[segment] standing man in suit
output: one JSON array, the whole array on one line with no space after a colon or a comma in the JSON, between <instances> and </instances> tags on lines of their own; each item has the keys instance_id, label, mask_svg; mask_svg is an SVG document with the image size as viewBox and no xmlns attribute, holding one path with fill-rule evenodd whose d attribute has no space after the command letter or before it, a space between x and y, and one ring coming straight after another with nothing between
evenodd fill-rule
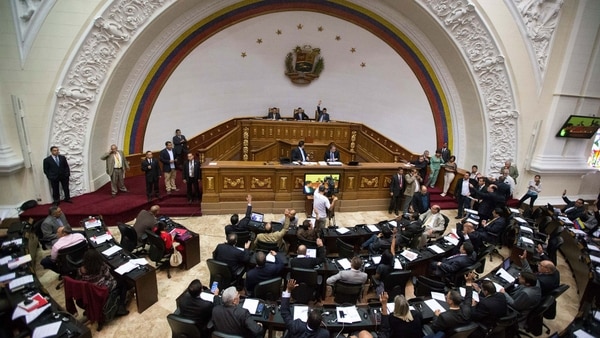
<instances>
[{"instance_id":1,"label":"standing man in suit","mask_svg":"<svg viewBox=\"0 0 600 338\"><path fill-rule=\"evenodd\" d=\"M316 120L319 122L328 122L330 121L330 117L328 113L327 112L327 108L323 108L322 111L320 107L321 103L321 100L319 100L317 107L317 113Z\"/></svg>"},{"instance_id":2,"label":"standing man in suit","mask_svg":"<svg viewBox=\"0 0 600 338\"><path fill-rule=\"evenodd\" d=\"M451 152L449 148L448 147L447 142L444 142L440 150L440 152L442 156L443 162L445 163L449 161L451 156Z\"/></svg>"},{"instance_id":3,"label":"standing man in suit","mask_svg":"<svg viewBox=\"0 0 600 338\"><path fill-rule=\"evenodd\" d=\"M413 197L417 188L417 186L422 180L416 168L411 168L408 173L404 175L405 183L406 188L405 188L403 193L404 197L402 208L403 213L408 213L410 204L411 205Z\"/></svg>"},{"instance_id":4,"label":"standing man in suit","mask_svg":"<svg viewBox=\"0 0 600 338\"><path fill-rule=\"evenodd\" d=\"M188 150L187 140L185 136L181 134L181 130L180 129L176 129L176 134L173 138L174 149L176 158L176 165L181 166L187 156Z\"/></svg>"},{"instance_id":5,"label":"standing man in suit","mask_svg":"<svg viewBox=\"0 0 600 338\"><path fill-rule=\"evenodd\" d=\"M290 337L303 337L326 338L330 336L329 332L325 329L321 328L322 316L320 311L310 311L308 314L306 323L299 319L294 320L290 310L290 301L291 293L296 286L296 282L294 279L290 279L287 284L286 290L282 292L281 305L281 315L288 331Z\"/></svg>"},{"instance_id":6,"label":"standing man in suit","mask_svg":"<svg viewBox=\"0 0 600 338\"><path fill-rule=\"evenodd\" d=\"M43 236L41 240L45 242L49 242L53 245L58 239L57 232L59 228L64 227L69 231L72 229L60 207L56 206L49 207L49 214L44 220L41 225L41 229Z\"/></svg>"},{"instance_id":7,"label":"standing man in suit","mask_svg":"<svg viewBox=\"0 0 600 338\"><path fill-rule=\"evenodd\" d=\"M129 165L122 151L118 150L117 146L114 144L110 146L110 151L101 156L101 160L106 161L106 173L110 176L111 180L111 192L113 199L116 195L118 190L124 192L128 191L124 184L124 175L126 170L129 170Z\"/></svg>"},{"instance_id":8,"label":"standing man in suit","mask_svg":"<svg viewBox=\"0 0 600 338\"><path fill-rule=\"evenodd\" d=\"M415 193L413 196L412 201L413 210L419 213L420 214L426 212L430 207L430 195L428 191L427 187L425 184L421 185L420 191Z\"/></svg>"},{"instance_id":9,"label":"standing man in suit","mask_svg":"<svg viewBox=\"0 0 600 338\"><path fill-rule=\"evenodd\" d=\"M159 188L159 184L160 170L159 166L158 161L153 159L153 153L147 150L145 159L142 161L141 168L145 173L146 191L148 202L150 202L153 196L160 199Z\"/></svg>"},{"instance_id":10,"label":"standing man in suit","mask_svg":"<svg viewBox=\"0 0 600 338\"><path fill-rule=\"evenodd\" d=\"M179 191L179 190L176 186L176 154L173 148L173 143L169 141L165 141L165 147L160 153L159 158L163 166L163 170L166 189L168 195L170 195L172 190Z\"/></svg>"},{"instance_id":11,"label":"standing man in suit","mask_svg":"<svg viewBox=\"0 0 600 338\"><path fill-rule=\"evenodd\" d=\"M304 121L305 120L309 120L309 119L308 115L304 113L304 111L300 106L299 108L294 110L294 119L296 120L300 120Z\"/></svg>"},{"instance_id":12,"label":"standing man in suit","mask_svg":"<svg viewBox=\"0 0 600 338\"><path fill-rule=\"evenodd\" d=\"M186 183L188 203L192 204L190 203L197 201L201 201L201 194L199 184L200 179L201 181L201 170L199 162L195 159L193 153L188 153L187 158L182 169L183 171L183 182Z\"/></svg>"},{"instance_id":13,"label":"standing man in suit","mask_svg":"<svg viewBox=\"0 0 600 338\"><path fill-rule=\"evenodd\" d=\"M309 158L304 149L304 146L305 142L303 141L299 141L298 143L298 147L291 150L291 160L294 162L305 162L309 161Z\"/></svg>"},{"instance_id":14,"label":"standing man in suit","mask_svg":"<svg viewBox=\"0 0 600 338\"><path fill-rule=\"evenodd\" d=\"M508 170L508 174L514 181L516 185L517 182L517 178L519 175L519 173L517 167L514 165L512 165L511 160L507 160L504 164L504 169L506 169Z\"/></svg>"},{"instance_id":15,"label":"standing man in suit","mask_svg":"<svg viewBox=\"0 0 600 338\"><path fill-rule=\"evenodd\" d=\"M43 167L44 173L50 182L52 190L53 202L54 206L60 204L60 198L59 183L62 187L64 197L64 201L68 203L73 203L70 197L69 183L70 171L69 165L65 156L59 154L59 148L53 145L50 149L51 155L47 157L43 160Z\"/></svg>"},{"instance_id":16,"label":"standing man in suit","mask_svg":"<svg viewBox=\"0 0 600 338\"><path fill-rule=\"evenodd\" d=\"M177 307L179 311L180 316L194 321L200 331L202 336L207 337L211 335L207 327L208 323L212 317L213 302L208 301L201 299L200 295L203 289L201 282L197 279L194 279L189 285L185 292L179 296L176 300ZM213 293L215 297L213 299L215 305L220 304L219 289L217 288Z\"/></svg>"},{"instance_id":17,"label":"standing man in suit","mask_svg":"<svg viewBox=\"0 0 600 338\"><path fill-rule=\"evenodd\" d=\"M336 162L340 161L340 154L335 145L336 144L331 143L329 147L329 150L325 152L324 157L324 161L327 162Z\"/></svg>"},{"instance_id":18,"label":"standing man in suit","mask_svg":"<svg viewBox=\"0 0 600 338\"><path fill-rule=\"evenodd\" d=\"M396 174L391 176L391 182L389 187L390 191L390 204L388 210L390 214L393 212L397 215L399 215L399 211L401 207L401 202L402 198L405 188L404 175L403 168L399 167Z\"/></svg>"}]
</instances>

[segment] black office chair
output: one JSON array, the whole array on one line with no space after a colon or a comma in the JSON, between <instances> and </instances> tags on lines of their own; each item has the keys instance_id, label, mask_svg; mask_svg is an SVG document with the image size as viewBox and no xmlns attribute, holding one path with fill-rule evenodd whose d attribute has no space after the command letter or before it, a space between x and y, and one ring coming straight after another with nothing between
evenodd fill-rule
<instances>
[{"instance_id":1,"label":"black office chair","mask_svg":"<svg viewBox=\"0 0 600 338\"><path fill-rule=\"evenodd\" d=\"M210 286L215 281L219 283L219 288L224 289L230 286L235 286L236 280L232 275L229 267L226 263L212 259L208 259L206 262L209 269L210 275Z\"/></svg>"},{"instance_id":2,"label":"black office chair","mask_svg":"<svg viewBox=\"0 0 600 338\"><path fill-rule=\"evenodd\" d=\"M546 250L548 254L548 256L555 266L556 266L557 262L557 253L559 249L564 243L564 239L561 235L561 231L562 232L564 228L562 226L556 229L559 231L555 234L554 233L550 236Z\"/></svg>"},{"instance_id":3,"label":"black office chair","mask_svg":"<svg viewBox=\"0 0 600 338\"><path fill-rule=\"evenodd\" d=\"M38 239L40 245L43 250L46 250L52 246L50 241L43 240L43 233L41 227L42 223L46 219L44 218L41 219L34 222L32 228L33 232L36 236Z\"/></svg>"},{"instance_id":4,"label":"black office chair","mask_svg":"<svg viewBox=\"0 0 600 338\"><path fill-rule=\"evenodd\" d=\"M251 232L247 231L242 231L244 232L235 232L235 233L237 236L237 241L235 246L237 247L244 248L247 242L252 240L251 236Z\"/></svg>"},{"instance_id":5,"label":"black office chair","mask_svg":"<svg viewBox=\"0 0 600 338\"><path fill-rule=\"evenodd\" d=\"M550 295L543 297L541 302L528 314L526 321L525 332L523 330L519 330L519 335L524 335L528 337L538 336L542 334L543 330L543 318L544 314L550 307L555 301L554 297ZM550 329L546 329L546 334L550 334Z\"/></svg>"},{"instance_id":6,"label":"black office chair","mask_svg":"<svg viewBox=\"0 0 600 338\"><path fill-rule=\"evenodd\" d=\"M124 223L118 222L117 225L121 235L120 246L131 253L141 253L144 248L144 244L139 242L138 243L137 233L133 227L129 225Z\"/></svg>"},{"instance_id":7,"label":"black office chair","mask_svg":"<svg viewBox=\"0 0 600 338\"><path fill-rule=\"evenodd\" d=\"M158 235L152 231L146 230L147 239L149 246L148 256L156 265L157 270L160 269L165 269L167 273L167 277L171 279L170 268L170 257L173 252L166 250L165 244L162 238Z\"/></svg>"},{"instance_id":8,"label":"black office chair","mask_svg":"<svg viewBox=\"0 0 600 338\"><path fill-rule=\"evenodd\" d=\"M296 268L292 268L290 275L292 279L296 280L298 285L292 292L292 296L294 300L298 303L303 304L307 304L311 301L320 299L320 291L321 289L318 283L318 274L316 270L310 269Z\"/></svg>"},{"instance_id":9,"label":"black office chair","mask_svg":"<svg viewBox=\"0 0 600 338\"><path fill-rule=\"evenodd\" d=\"M493 327L484 329L485 333L485 338L497 338L514 337L516 332L518 331L517 318L519 313L516 311L510 311L506 316L499 318L495 325ZM512 331L512 334L508 333Z\"/></svg>"},{"instance_id":10,"label":"black office chair","mask_svg":"<svg viewBox=\"0 0 600 338\"><path fill-rule=\"evenodd\" d=\"M466 282L464 276L468 273L475 270L479 269L481 265L479 262L477 262L460 270L450 276L447 276L447 283L453 287L457 288L458 287L464 286L465 282Z\"/></svg>"},{"instance_id":11,"label":"black office chair","mask_svg":"<svg viewBox=\"0 0 600 338\"><path fill-rule=\"evenodd\" d=\"M243 336L227 334L221 332L215 331L213 331L212 334L212 338L244 338Z\"/></svg>"},{"instance_id":12,"label":"black office chair","mask_svg":"<svg viewBox=\"0 0 600 338\"><path fill-rule=\"evenodd\" d=\"M556 307L557 303L556 302L558 297L560 297L564 292L568 290L570 286L566 284L561 284L551 292L550 295L554 297L555 301L554 302L544 314L544 318L549 319L554 319L556 316ZM547 328L547 327L544 323L543 326Z\"/></svg>"},{"instance_id":13,"label":"black office chair","mask_svg":"<svg viewBox=\"0 0 600 338\"><path fill-rule=\"evenodd\" d=\"M301 238L297 238L297 242L298 246L301 245L305 245L307 248L312 249L317 249L317 246L316 241L312 241L303 239Z\"/></svg>"},{"instance_id":14,"label":"black office chair","mask_svg":"<svg viewBox=\"0 0 600 338\"><path fill-rule=\"evenodd\" d=\"M60 276L68 276L74 278L77 273L79 268L83 265L83 257L88 248L88 244L87 239L71 246L63 248L58 251L57 260L56 260L59 273ZM63 280L56 286L56 290L59 290L63 284Z\"/></svg>"},{"instance_id":15,"label":"black office chair","mask_svg":"<svg viewBox=\"0 0 600 338\"><path fill-rule=\"evenodd\" d=\"M170 314L167 316L167 320L171 329L172 334L172 338L186 338L199 337L203 336L200 330L197 326L194 320L189 319L179 316L175 314Z\"/></svg>"},{"instance_id":16,"label":"black office chair","mask_svg":"<svg viewBox=\"0 0 600 338\"><path fill-rule=\"evenodd\" d=\"M414 287L414 293L416 297L431 297L431 292L435 292L446 293L446 287L444 282L434 280L424 276L420 275L417 278L416 283Z\"/></svg>"},{"instance_id":17,"label":"black office chair","mask_svg":"<svg viewBox=\"0 0 600 338\"><path fill-rule=\"evenodd\" d=\"M334 301L338 304L356 304L361 297L364 284L356 284L348 283L337 281L334 286Z\"/></svg>"},{"instance_id":18,"label":"black office chair","mask_svg":"<svg viewBox=\"0 0 600 338\"><path fill-rule=\"evenodd\" d=\"M480 267L475 270L477 273L483 273L485 269L485 265L487 261L487 259L495 249L495 246L491 245L487 245L482 249L480 251L477 255L477 262L480 263Z\"/></svg>"},{"instance_id":19,"label":"black office chair","mask_svg":"<svg viewBox=\"0 0 600 338\"><path fill-rule=\"evenodd\" d=\"M462 326L456 327L451 330L451 334L448 338L467 338L479 327L478 324L472 322L470 323Z\"/></svg>"},{"instance_id":20,"label":"black office chair","mask_svg":"<svg viewBox=\"0 0 600 338\"><path fill-rule=\"evenodd\" d=\"M279 251L279 247L278 243L272 243L264 242L257 240L256 241L256 245L255 249L259 251L262 251L267 253L271 251L274 251L278 252Z\"/></svg>"},{"instance_id":21,"label":"black office chair","mask_svg":"<svg viewBox=\"0 0 600 338\"><path fill-rule=\"evenodd\" d=\"M411 271L409 270L407 271L394 271L389 274L384 280L384 289L388 294L390 300L393 300L395 296L400 295L404 295L405 291L406 285L411 276Z\"/></svg>"},{"instance_id":22,"label":"black office chair","mask_svg":"<svg viewBox=\"0 0 600 338\"><path fill-rule=\"evenodd\" d=\"M340 258L346 258L351 259L355 256L354 247L354 246L345 242L339 238L337 238L336 241L336 246L338 249L338 254Z\"/></svg>"},{"instance_id":23,"label":"black office chair","mask_svg":"<svg viewBox=\"0 0 600 338\"><path fill-rule=\"evenodd\" d=\"M276 301L280 298L281 292L282 280L281 276L276 278L271 279L261 282L255 286L253 293L253 297L268 301Z\"/></svg>"}]
</instances>

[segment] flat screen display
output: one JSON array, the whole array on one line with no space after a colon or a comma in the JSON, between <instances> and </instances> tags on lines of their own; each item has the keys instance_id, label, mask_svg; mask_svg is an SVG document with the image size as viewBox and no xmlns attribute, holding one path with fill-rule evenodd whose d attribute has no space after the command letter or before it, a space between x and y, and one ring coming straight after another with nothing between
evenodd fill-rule
<instances>
[{"instance_id":1,"label":"flat screen display","mask_svg":"<svg viewBox=\"0 0 600 338\"><path fill-rule=\"evenodd\" d=\"M314 194L315 189L317 189L322 182L326 188L326 196L331 196L335 194L339 193L340 183L340 173L335 173L325 172L323 173L306 173L304 176L304 185L303 190L304 194L309 195Z\"/></svg>"},{"instance_id":2,"label":"flat screen display","mask_svg":"<svg viewBox=\"0 0 600 338\"><path fill-rule=\"evenodd\" d=\"M558 132L556 137L575 138L590 138L595 135L597 130L600 126L600 117L581 116L575 115L571 115L565 122Z\"/></svg>"}]
</instances>

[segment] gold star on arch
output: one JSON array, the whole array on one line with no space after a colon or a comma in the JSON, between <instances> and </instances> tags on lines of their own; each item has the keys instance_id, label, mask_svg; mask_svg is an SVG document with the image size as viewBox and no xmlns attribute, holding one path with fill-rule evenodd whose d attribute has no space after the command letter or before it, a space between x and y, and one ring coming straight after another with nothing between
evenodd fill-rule
<instances>
[{"instance_id":1,"label":"gold star on arch","mask_svg":"<svg viewBox=\"0 0 600 338\"><path fill-rule=\"evenodd\" d=\"M366 63L364 62L363 62L359 65L363 68L366 67Z\"/></svg>"},{"instance_id":2,"label":"gold star on arch","mask_svg":"<svg viewBox=\"0 0 600 338\"><path fill-rule=\"evenodd\" d=\"M277 35L281 35L282 33L283 32L279 29L277 29L276 32Z\"/></svg>"},{"instance_id":3,"label":"gold star on arch","mask_svg":"<svg viewBox=\"0 0 600 338\"><path fill-rule=\"evenodd\" d=\"M260 38L258 38L256 42L256 43L261 44L262 44L263 40Z\"/></svg>"},{"instance_id":4,"label":"gold star on arch","mask_svg":"<svg viewBox=\"0 0 600 338\"><path fill-rule=\"evenodd\" d=\"M302 24L298 24L297 27L298 30L300 30L304 27L303 26Z\"/></svg>"},{"instance_id":5,"label":"gold star on arch","mask_svg":"<svg viewBox=\"0 0 600 338\"><path fill-rule=\"evenodd\" d=\"M321 32L325 29L321 26L319 26L318 29L319 32Z\"/></svg>"},{"instance_id":6,"label":"gold star on arch","mask_svg":"<svg viewBox=\"0 0 600 338\"><path fill-rule=\"evenodd\" d=\"M355 53L356 52L356 48L352 47L350 50L351 53Z\"/></svg>"},{"instance_id":7,"label":"gold star on arch","mask_svg":"<svg viewBox=\"0 0 600 338\"><path fill-rule=\"evenodd\" d=\"M341 40L341 36L337 35L335 38L335 40L340 41Z\"/></svg>"},{"instance_id":8,"label":"gold star on arch","mask_svg":"<svg viewBox=\"0 0 600 338\"><path fill-rule=\"evenodd\" d=\"M241 55L242 58L244 58L248 55L247 54L246 52L242 52Z\"/></svg>"}]
</instances>

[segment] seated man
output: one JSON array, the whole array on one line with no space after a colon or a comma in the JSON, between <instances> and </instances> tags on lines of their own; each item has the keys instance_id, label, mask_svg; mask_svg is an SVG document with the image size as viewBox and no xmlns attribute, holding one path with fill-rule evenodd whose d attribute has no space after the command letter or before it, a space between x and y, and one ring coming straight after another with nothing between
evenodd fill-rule
<instances>
[{"instance_id":1,"label":"seated man","mask_svg":"<svg viewBox=\"0 0 600 338\"><path fill-rule=\"evenodd\" d=\"M483 240L483 233L479 231L476 231L474 226L471 222L467 221L463 225L462 233L457 231L461 242L465 242L468 241L472 244L474 252L477 253L484 247Z\"/></svg>"},{"instance_id":2,"label":"seated man","mask_svg":"<svg viewBox=\"0 0 600 338\"><path fill-rule=\"evenodd\" d=\"M480 289L477 283L473 283L473 289L480 293L479 302L471 308L471 319L476 322L480 323L487 328L492 328L500 318L505 316L508 308L506 298L502 293L496 291L494 283L490 280L483 280Z\"/></svg>"},{"instance_id":3,"label":"seated man","mask_svg":"<svg viewBox=\"0 0 600 338\"><path fill-rule=\"evenodd\" d=\"M238 214L233 214L230 219L230 225L225 226L225 230L226 236L234 232L238 232L249 231L248 223L249 224L252 211L252 196L248 194L246 198L247 204L248 202L245 217L240 220Z\"/></svg>"},{"instance_id":4,"label":"seated man","mask_svg":"<svg viewBox=\"0 0 600 338\"><path fill-rule=\"evenodd\" d=\"M539 245L537 250L542 260L538 262L537 266L538 270L536 275L541 292L542 297L548 295L555 289L560 285L560 273L557 269L553 262L547 259L547 256L544 255L541 245ZM527 259L527 252L528 251L524 250L522 255L518 256L521 260L522 266L522 271L533 272L529 263Z\"/></svg>"},{"instance_id":5,"label":"seated man","mask_svg":"<svg viewBox=\"0 0 600 338\"><path fill-rule=\"evenodd\" d=\"M565 189L562 194L562 198L566 204L566 205L561 211L563 215L564 215L572 221L580 217L583 221L587 220L586 210L584 204L585 206L585 201L580 198L573 202L566 196L567 190Z\"/></svg>"},{"instance_id":6,"label":"seated man","mask_svg":"<svg viewBox=\"0 0 600 338\"><path fill-rule=\"evenodd\" d=\"M43 234L41 241L46 242L50 242L53 246L59 238L58 233L58 229L61 227L66 227L70 232L71 228L65 216L60 207L56 206L49 207L49 215L46 217L41 225L41 230Z\"/></svg>"},{"instance_id":7,"label":"seated man","mask_svg":"<svg viewBox=\"0 0 600 338\"><path fill-rule=\"evenodd\" d=\"M212 321L214 325L214 330L227 334L234 335L238 335L244 337L261 337L264 335L262 324L255 321L247 309L239 306L240 296L235 287L229 287L222 293L222 304L215 304L212 311Z\"/></svg>"},{"instance_id":8,"label":"seated man","mask_svg":"<svg viewBox=\"0 0 600 338\"><path fill-rule=\"evenodd\" d=\"M316 241L318 236L318 233L313 223L310 219L306 219L298 228L297 233L297 237L304 240L311 241Z\"/></svg>"},{"instance_id":9,"label":"seated man","mask_svg":"<svg viewBox=\"0 0 600 338\"><path fill-rule=\"evenodd\" d=\"M419 219L418 213L413 213L409 214L409 219L407 220L402 219L398 224L400 229L397 238L398 244L403 247L412 247L413 241L416 237L421 237L424 231L421 221ZM419 241L414 248L420 247L424 245L423 241Z\"/></svg>"},{"instance_id":10,"label":"seated man","mask_svg":"<svg viewBox=\"0 0 600 338\"><path fill-rule=\"evenodd\" d=\"M309 118L307 114L305 114L304 110L300 107L294 110L294 120L309 120Z\"/></svg>"},{"instance_id":11,"label":"seated man","mask_svg":"<svg viewBox=\"0 0 600 338\"><path fill-rule=\"evenodd\" d=\"M292 211L295 215L295 210L284 209L285 219L283 227L280 231L273 232L272 226L270 222L266 223L265 228L266 233L261 233L256 236L256 242L260 241L266 243L277 243L279 248L281 252L287 252L287 246L283 240L284 235L286 234L289 228L290 224L290 219Z\"/></svg>"},{"instance_id":12,"label":"seated man","mask_svg":"<svg viewBox=\"0 0 600 338\"><path fill-rule=\"evenodd\" d=\"M310 257L306 255L307 251L307 247L304 245L299 245L297 251L297 256L289 261L292 268L297 267L297 268L312 269L316 266L324 262L326 257L325 248L322 241L319 237L316 241L317 245L317 252L316 257Z\"/></svg>"},{"instance_id":13,"label":"seated man","mask_svg":"<svg viewBox=\"0 0 600 338\"><path fill-rule=\"evenodd\" d=\"M506 228L507 224L505 217L503 217L505 211L501 208L495 208L492 212L492 218L489 220L481 220L481 226L476 230L482 234L482 239L487 242L496 243L499 239L500 234L502 234Z\"/></svg>"},{"instance_id":14,"label":"seated man","mask_svg":"<svg viewBox=\"0 0 600 338\"><path fill-rule=\"evenodd\" d=\"M259 250L255 255L256 261L256 267L248 271L247 270L245 283L246 291L246 296L252 297L255 286L262 282L276 277L280 277L284 266L284 262L282 256L284 254L279 254L272 250L268 255L272 257L274 261L272 262L267 260L267 254Z\"/></svg>"},{"instance_id":15,"label":"seated man","mask_svg":"<svg viewBox=\"0 0 600 338\"><path fill-rule=\"evenodd\" d=\"M436 237L439 234L444 232L445 226L445 222L444 218L441 213L440 214L441 209L439 205L432 205L426 213L422 214L419 218L425 228L424 235L428 238Z\"/></svg>"},{"instance_id":16,"label":"seated man","mask_svg":"<svg viewBox=\"0 0 600 338\"><path fill-rule=\"evenodd\" d=\"M297 285L295 279L290 279L287 284L286 290L282 294L280 311L288 332L288 337L305 337L328 338L330 335L326 329L320 327L322 322L322 317L321 312L317 310L309 311L306 323L299 319L294 320L290 310L290 301L291 293Z\"/></svg>"},{"instance_id":17,"label":"seated man","mask_svg":"<svg viewBox=\"0 0 600 338\"><path fill-rule=\"evenodd\" d=\"M435 332L444 332L445 337L450 337L452 329L461 326L468 324L471 316L472 290L473 281L474 277L474 273L470 273L465 276L466 284L466 290L464 300L462 298L459 292L455 290L449 291L446 295L446 301L449 307L448 311L441 313L439 309L434 312L435 316L431 325L431 329Z\"/></svg>"},{"instance_id":18,"label":"seated man","mask_svg":"<svg viewBox=\"0 0 600 338\"><path fill-rule=\"evenodd\" d=\"M213 294L215 295L213 302L207 301L200 298L203 287L201 283L198 279L194 279L189 285L185 292L179 296L176 300L177 307L179 311L179 315L182 317L193 320L198 328L202 335L207 337L211 334L207 328L207 326L212 316L213 304L218 304L220 300L219 296L218 298L219 291L218 287Z\"/></svg>"},{"instance_id":19,"label":"seated man","mask_svg":"<svg viewBox=\"0 0 600 338\"><path fill-rule=\"evenodd\" d=\"M441 262L435 262L435 261L431 263L432 273L435 276L441 277L447 275L452 275L471 265L475 263L476 259L473 250L473 246L470 242L466 241L460 248L460 253L443 259Z\"/></svg>"},{"instance_id":20,"label":"seated man","mask_svg":"<svg viewBox=\"0 0 600 338\"><path fill-rule=\"evenodd\" d=\"M58 239L52 247L50 255L42 259L39 263L46 269L50 269L55 272L59 273L57 262L56 262L58 255L60 249L70 247L87 239L80 233L72 233L70 228L63 227L59 227L57 231Z\"/></svg>"},{"instance_id":21,"label":"seated man","mask_svg":"<svg viewBox=\"0 0 600 338\"><path fill-rule=\"evenodd\" d=\"M281 116L279 112L279 108L275 107L270 107L272 108L269 108L267 116L266 115L265 119L277 120L281 119Z\"/></svg>"},{"instance_id":22,"label":"seated man","mask_svg":"<svg viewBox=\"0 0 600 338\"><path fill-rule=\"evenodd\" d=\"M508 293L502 288L500 292L504 293L508 304L513 308L519 312L518 320L520 328L524 327L529 312L539 304L542 298L541 292L536 275L531 272L523 271L518 278L518 286Z\"/></svg>"},{"instance_id":23,"label":"seated man","mask_svg":"<svg viewBox=\"0 0 600 338\"><path fill-rule=\"evenodd\" d=\"M358 284L364 284L367 279L367 274L361 270L363 263L362 259L358 256L354 256L351 261L351 270L343 270L334 275L327 278L326 282L328 286L333 286L338 280L345 283Z\"/></svg>"},{"instance_id":24,"label":"seated man","mask_svg":"<svg viewBox=\"0 0 600 338\"><path fill-rule=\"evenodd\" d=\"M161 208L157 205L153 205L149 210L141 210L138 214L136 218L133 226L137 234L137 238L139 243L144 243L147 237L145 231L147 230L152 231L156 225L158 216Z\"/></svg>"},{"instance_id":25,"label":"seated man","mask_svg":"<svg viewBox=\"0 0 600 338\"><path fill-rule=\"evenodd\" d=\"M392 239L392 231L389 227L385 226L381 229L383 230L377 234L373 234L370 238L361 245L361 249L368 249L370 255L375 255L379 254L385 250L390 248Z\"/></svg>"},{"instance_id":26,"label":"seated man","mask_svg":"<svg viewBox=\"0 0 600 338\"><path fill-rule=\"evenodd\" d=\"M233 277L239 281L241 281L241 276L244 272L245 266L249 261L251 257L251 251L248 250L250 246L250 242L246 243L243 251L236 247L237 239L237 234L233 233L227 235L227 242L218 244L213 253L213 259L227 264L229 267Z\"/></svg>"}]
</instances>

